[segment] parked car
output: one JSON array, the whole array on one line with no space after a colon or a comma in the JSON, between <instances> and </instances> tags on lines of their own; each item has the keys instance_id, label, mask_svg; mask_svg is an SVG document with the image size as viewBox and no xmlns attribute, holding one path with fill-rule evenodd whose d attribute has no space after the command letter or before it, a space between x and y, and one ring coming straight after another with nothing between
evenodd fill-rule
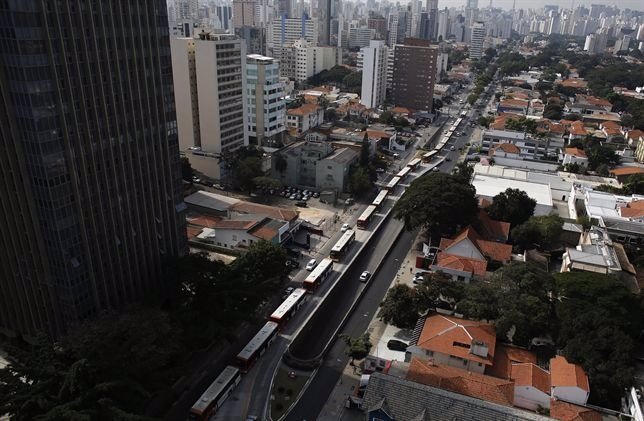
<instances>
[{"instance_id":1,"label":"parked car","mask_svg":"<svg viewBox=\"0 0 644 421\"><path fill-rule=\"evenodd\" d=\"M408 346L408 344L402 341L395 339L390 339L387 343L387 348L391 350L405 352Z\"/></svg>"},{"instance_id":2,"label":"parked car","mask_svg":"<svg viewBox=\"0 0 644 421\"><path fill-rule=\"evenodd\" d=\"M344 224L343 224L341 228L341 232L343 232L343 233L350 229L350 225L346 223Z\"/></svg>"},{"instance_id":3,"label":"parked car","mask_svg":"<svg viewBox=\"0 0 644 421\"><path fill-rule=\"evenodd\" d=\"M286 263L286 266L293 269L298 268L300 267L300 263L298 261L290 259L287 259L285 265Z\"/></svg>"},{"instance_id":4,"label":"parked car","mask_svg":"<svg viewBox=\"0 0 644 421\"><path fill-rule=\"evenodd\" d=\"M454 151L455 150L455 146L452 145L450 148L450 151Z\"/></svg>"},{"instance_id":5,"label":"parked car","mask_svg":"<svg viewBox=\"0 0 644 421\"><path fill-rule=\"evenodd\" d=\"M361 280L359 281L365 283L370 279L371 275L370 272L366 271L363 271L359 278Z\"/></svg>"},{"instance_id":6,"label":"parked car","mask_svg":"<svg viewBox=\"0 0 644 421\"><path fill-rule=\"evenodd\" d=\"M306 270L309 271L313 271L313 269L317 266L317 262L315 259L311 259L307 264L306 266Z\"/></svg>"},{"instance_id":7,"label":"parked car","mask_svg":"<svg viewBox=\"0 0 644 421\"><path fill-rule=\"evenodd\" d=\"M318 192L314 192L313 195L314 198L319 198L320 196L320 194Z\"/></svg>"},{"instance_id":8,"label":"parked car","mask_svg":"<svg viewBox=\"0 0 644 421\"><path fill-rule=\"evenodd\" d=\"M296 206L306 208L304 207L308 207L308 205L306 201L302 200L296 202Z\"/></svg>"}]
</instances>

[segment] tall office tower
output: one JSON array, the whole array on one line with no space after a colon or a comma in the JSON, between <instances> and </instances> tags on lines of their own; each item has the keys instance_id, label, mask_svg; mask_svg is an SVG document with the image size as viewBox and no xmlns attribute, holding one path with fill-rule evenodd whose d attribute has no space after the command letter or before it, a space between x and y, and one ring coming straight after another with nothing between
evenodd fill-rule
<instances>
[{"instance_id":1,"label":"tall office tower","mask_svg":"<svg viewBox=\"0 0 644 421\"><path fill-rule=\"evenodd\" d=\"M196 20L199 18L198 14L199 8L199 4L198 0L175 0L174 11L175 9L175 19L178 20L192 19Z\"/></svg>"},{"instance_id":2,"label":"tall office tower","mask_svg":"<svg viewBox=\"0 0 644 421\"><path fill-rule=\"evenodd\" d=\"M210 179L221 180L227 177L224 167L225 162L221 158L248 144L245 127L245 109L243 101L245 65L245 43L235 35L227 34L215 34L203 32L196 38L176 38L171 40L172 58L172 66L177 114L177 122L181 150L190 161L191 165Z\"/></svg>"},{"instance_id":3,"label":"tall office tower","mask_svg":"<svg viewBox=\"0 0 644 421\"><path fill-rule=\"evenodd\" d=\"M483 49L483 45L486 33L485 23L481 22L475 22L471 29L471 36L469 48L469 57L472 59L479 59L482 57Z\"/></svg>"},{"instance_id":4,"label":"tall office tower","mask_svg":"<svg viewBox=\"0 0 644 421\"><path fill-rule=\"evenodd\" d=\"M370 40L374 39L375 31L374 29L370 29L365 27L359 28L349 28L349 40L348 44L349 48L360 48L368 46L370 44Z\"/></svg>"},{"instance_id":5,"label":"tall office tower","mask_svg":"<svg viewBox=\"0 0 644 421\"><path fill-rule=\"evenodd\" d=\"M629 47L632 37L629 35L624 35L619 39L617 40L614 46L613 53L616 54L623 51L627 51Z\"/></svg>"},{"instance_id":6,"label":"tall office tower","mask_svg":"<svg viewBox=\"0 0 644 421\"><path fill-rule=\"evenodd\" d=\"M387 65L387 79L386 86L389 97L391 95L392 87L393 74L394 70L395 46L389 47Z\"/></svg>"},{"instance_id":7,"label":"tall office tower","mask_svg":"<svg viewBox=\"0 0 644 421\"><path fill-rule=\"evenodd\" d=\"M87 19L87 10L77 6L76 0L63 0L54 8L36 0L0 2L0 193L0 333L32 336L41 331L55 338L84 319L114 311L166 290L161 271L163 259L186 252L185 220L173 98L168 25L165 0L127 2L105 1L93 3L98 20ZM114 33L128 33L128 37L113 37Z\"/></svg>"},{"instance_id":8,"label":"tall office tower","mask_svg":"<svg viewBox=\"0 0 644 421\"><path fill-rule=\"evenodd\" d=\"M233 0L233 20L234 28L240 28L244 26L257 26L258 23L256 17L256 5L257 5L255 0Z\"/></svg>"},{"instance_id":9,"label":"tall office tower","mask_svg":"<svg viewBox=\"0 0 644 421\"><path fill-rule=\"evenodd\" d=\"M397 39L397 42L400 43L404 42L405 38L410 37L411 33L412 16L411 12L408 7L407 9L398 11Z\"/></svg>"},{"instance_id":10,"label":"tall office tower","mask_svg":"<svg viewBox=\"0 0 644 421\"><path fill-rule=\"evenodd\" d=\"M428 27L429 34L429 38L426 39L437 40L438 12L438 0L427 0L427 8L429 24L429 29Z\"/></svg>"},{"instance_id":11,"label":"tall office tower","mask_svg":"<svg viewBox=\"0 0 644 421\"><path fill-rule=\"evenodd\" d=\"M548 26L547 33L549 35L555 34L559 34L560 32L560 16L557 12L553 11L552 10L549 14Z\"/></svg>"},{"instance_id":12,"label":"tall office tower","mask_svg":"<svg viewBox=\"0 0 644 421\"><path fill-rule=\"evenodd\" d=\"M291 0L278 0L278 9L277 11L279 16L281 17L283 16L287 18L292 17L292 9Z\"/></svg>"},{"instance_id":13,"label":"tall office tower","mask_svg":"<svg viewBox=\"0 0 644 421\"><path fill-rule=\"evenodd\" d=\"M372 40L367 47L361 48L362 58L362 89L361 104L371 108L376 108L384 103L386 94L388 59L389 50L384 41L378 40Z\"/></svg>"},{"instance_id":14,"label":"tall office tower","mask_svg":"<svg viewBox=\"0 0 644 421\"><path fill-rule=\"evenodd\" d=\"M437 41L443 41L447 39L449 24L449 13L447 9L439 11L437 30L437 38L436 36Z\"/></svg>"},{"instance_id":15,"label":"tall office tower","mask_svg":"<svg viewBox=\"0 0 644 421\"><path fill-rule=\"evenodd\" d=\"M266 29L263 27L243 26L234 30L235 34L245 42L246 46L246 52L250 54L258 54L263 55L266 51Z\"/></svg>"},{"instance_id":16,"label":"tall office tower","mask_svg":"<svg viewBox=\"0 0 644 421\"><path fill-rule=\"evenodd\" d=\"M392 100L395 105L405 107L417 111L432 112L434 86L435 82L438 47L432 45L426 40L407 38L402 45L397 45L395 50L392 85Z\"/></svg>"},{"instance_id":17,"label":"tall office tower","mask_svg":"<svg viewBox=\"0 0 644 421\"><path fill-rule=\"evenodd\" d=\"M382 16L372 12L369 12L369 16L367 21L367 25L369 29L373 29L376 31L375 35L376 39L382 40L386 39L387 31L387 20Z\"/></svg>"},{"instance_id":18,"label":"tall office tower","mask_svg":"<svg viewBox=\"0 0 644 421\"><path fill-rule=\"evenodd\" d=\"M590 10L589 14L590 18L593 18L597 19L601 17L602 13L605 13L609 8L609 7L603 4L591 4Z\"/></svg>"},{"instance_id":19,"label":"tall office tower","mask_svg":"<svg viewBox=\"0 0 644 421\"><path fill-rule=\"evenodd\" d=\"M389 14L388 22L387 43L388 46L393 47L397 42L398 34L399 20L399 16L397 12Z\"/></svg>"},{"instance_id":20,"label":"tall office tower","mask_svg":"<svg viewBox=\"0 0 644 421\"><path fill-rule=\"evenodd\" d=\"M280 82L280 62L273 58L254 54L246 56L246 70L245 75L246 81L245 100L247 111L247 129L249 137L249 143L260 146L275 146L281 144L285 129L285 122L286 110L283 86Z\"/></svg>"},{"instance_id":21,"label":"tall office tower","mask_svg":"<svg viewBox=\"0 0 644 421\"><path fill-rule=\"evenodd\" d=\"M318 44L326 46L330 45L331 29L332 6L333 0L318 0L317 19L319 28L318 29Z\"/></svg>"},{"instance_id":22,"label":"tall office tower","mask_svg":"<svg viewBox=\"0 0 644 421\"><path fill-rule=\"evenodd\" d=\"M318 37L318 23L316 20L306 19L304 15L302 18L293 19L289 18L284 18L273 20L271 24L271 36L269 44L269 49L274 57L281 58L281 54L280 49L286 46L290 46L296 41L300 39L305 39L311 45L317 45Z\"/></svg>"},{"instance_id":23,"label":"tall office tower","mask_svg":"<svg viewBox=\"0 0 644 421\"><path fill-rule=\"evenodd\" d=\"M478 0L466 0L465 13L465 26L468 27L472 25L475 21L477 16L478 4Z\"/></svg>"},{"instance_id":24,"label":"tall office tower","mask_svg":"<svg viewBox=\"0 0 644 421\"><path fill-rule=\"evenodd\" d=\"M217 22L216 29L222 29L227 31L231 29L233 25L232 26L233 18L233 8L229 5L220 5L215 7L215 21Z\"/></svg>"},{"instance_id":25,"label":"tall office tower","mask_svg":"<svg viewBox=\"0 0 644 421\"><path fill-rule=\"evenodd\" d=\"M429 17L427 12L422 12L420 15L420 19L419 30L417 36L417 37L421 39L430 40L431 35L429 34L431 33Z\"/></svg>"}]
</instances>

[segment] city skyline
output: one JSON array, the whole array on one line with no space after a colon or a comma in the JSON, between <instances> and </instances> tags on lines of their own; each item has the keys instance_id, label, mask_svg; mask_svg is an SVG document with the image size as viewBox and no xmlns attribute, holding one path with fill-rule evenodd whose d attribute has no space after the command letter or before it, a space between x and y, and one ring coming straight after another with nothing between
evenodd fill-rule
<instances>
[{"instance_id":1,"label":"city skyline","mask_svg":"<svg viewBox=\"0 0 644 421\"><path fill-rule=\"evenodd\" d=\"M561 8L568 9L579 6L589 7L593 4L605 4L591 0L575 0L574 2L570 0L506 0L492 0L493 7L511 10L514 4L516 9L536 9L544 7L546 5L556 5ZM644 12L644 3L640 0L618 0L607 5L610 6L615 6L620 9L630 9ZM439 0L438 8L442 9L446 7L464 7L467 0L459 0L447 2ZM491 3L483 1L479 3L479 8L485 8Z\"/></svg>"}]
</instances>

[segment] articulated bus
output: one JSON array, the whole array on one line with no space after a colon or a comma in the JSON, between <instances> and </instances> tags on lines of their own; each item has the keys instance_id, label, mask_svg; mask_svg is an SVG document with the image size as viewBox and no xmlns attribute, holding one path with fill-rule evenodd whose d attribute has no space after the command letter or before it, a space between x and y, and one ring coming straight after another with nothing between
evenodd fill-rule
<instances>
[{"instance_id":1,"label":"articulated bus","mask_svg":"<svg viewBox=\"0 0 644 421\"><path fill-rule=\"evenodd\" d=\"M323 283L332 271L333 267L333 262L330 258L326 258L321 261L305 279L303 283L304 288L309 292L313 292L321 283Z\"/></svg>"},{"instance_id":2,"label":"articulated bus","mask_svg":"<svg viewBox=\"0 0 644 421\"><path fill-rule=\"evenodd\" d=\"M375 199L373 200L372 205L379 209L382 205L386 199L388 194L388 191L383 189L379 193Z\"/></svg>"},{"instance_id":3,"label":"articulated bus","mask_svg":"<svg viewBox=\"0 0 644 421\"><path fill-rule=\"evenodd\" d=\"M431 151L424 154L423 157L423 161L427 163L431 161L433 157L435 157L440 151L437 149L435 149Z\"/></svg>"},{"instance_id":4,"label":"articulated bus","mask_svg":"<svg viewBox=\"0 0 644 421\"><path fill-rule=\"evenodd\" d=\"M296 288L270 316L268 320L278 323L281 327L289 320L306 301L306 290L302 288Z\"/></svg>"},{"instance_id":5,"label":"articulated bus","mask_svg":"<svg viewBox=\"0 0 644 421\"><path fill-rule=\"evenodd\" d=\"M400 181L404 181L410 173L411 172L411 168L409 167L405 167L401 169L396 175L400 180Z\"/></svg>"},{"instance_id":6,"label":"articulated bus","mask_svg":"<svg viewBox=\"0 0 644 421\"><path fill-rule=\"evenodd\" d=\"M412 160L407 164L407 167L412 168L410 169L414 170L420 165L421 161L421 159L420 158L416 158Z\"/></svg>"},{"instance_id":7,"label":"articulated bus","mask_svg":"<svg viewBox=\"0 0 644 421\"><path fill-rule=\"evenodd\" d=\"M263 355L266 350L274 341L278 333L278 323L269 320L264 326L251 340L237 356L237 361L242 373L247 373L259 358Z\"/></svg>"},{"instance_id":8,"label":"articulated bus","mask_svg":"<svg viewBox=\"0 0 644 421\"><path fill-rule=\"evenodd\" d=\"M339 262L348 250L350 245L355 239L355 231L350 229L345 232L338 241L332 248L330 255L331 260L335 262Z\"/></svg>"},{"instance_id":9,"label":"articulated bus","mask_svg":"<svg viewBox=\"0 0 644 421\"><path fill-rule=\"evenodd\" d=\"M400 181L400 177L396 177L393 177L384 189L390 192L395 189L395 188L398 184Z\"/></svg>"},{"instance_id":10,"label":"articulated bus","mask_svg":"<svg viewBox=\"0 0 644 421\"><path fill-rule=\"evenodd\" d=\"M192 407L190 411L189 421L208 421L211 417L230 395L241 379L240 371L237 367L227 366L195 403Z\"/></svg>"},{"instance_id":11,"label":"articulated bus","mask_svg":"<svg viewBox=\"0 0 644 421\"><path fill-rule=\"evenodd\" d=\"M362 214L357 221L357 227L360 229L367 229L368 225L375 213L376 209L377 208L373 205L369 205Z\"/></svg>"}]
</instances>

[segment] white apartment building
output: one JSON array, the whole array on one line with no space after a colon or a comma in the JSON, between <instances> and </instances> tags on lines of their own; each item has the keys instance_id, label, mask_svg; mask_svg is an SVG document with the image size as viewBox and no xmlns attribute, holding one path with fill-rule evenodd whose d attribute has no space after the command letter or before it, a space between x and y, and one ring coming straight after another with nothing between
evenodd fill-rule
<instances>
[{"instance_id":1,"label":"white apartment building","mask_svg":"<svg viewBox=\"0 0 644 421\"><path fill-rule=\"evenodd\" d=\"M281 68L281 76L289 78L298 81L303 81L312 76L324 70L334 67L338 62L338 57L337 48L328 46L322 47L314 46L304 39L296 40L290 47L281 47L281 53L279 57L282 64Z\"/></svg>"},{"instance_id":2,"label":"white apartment building","mask_svg":"<svg viewBox=\"0 0 644 421\"><path fill-rule=\"evenodd\" d=\"M271 29L269 33L270 36L268 41L269 49L273 51L272 53L274 57L279 57L281 47L291 46L294 42L303 38L311 45L317 45L318 39L318 22L314 20L297 18L285 18L281 19L274 19L271 23Z\"/></svg>"},{"instance_id":3,"label":"white apartment building","mask_svg":"<svg viewBox=\"0 0 644 421\"><path fill-rule=\"evenodd\" d=\"M348 44L349 48L362 48L368 46L371 40L375 37L375 29L372 29L364 27L356 28L358 27L354 27L349 29L349 42Z\"/></svg>"},{"instance_id":4,"label":"white apartment building","mask_svg":"<svg viewBox=\"0 0 644 421\"><path fill-rule=\"evenodd\" d=\"M181 38L171 39L173 78L177 116L177 126L180 142L180 149L188 158L193 168L213 180L220 180L222 176L223 161L219 159L224 154L231 153L248 144L243 93L245 89L245 45L238 37L228 34L215 34L203 32L194 38Z\"/></svg>"},{"instance_id":5,"label":"white apartment building","mask_svg":"<svg viewBox=\"0 0 644 421\"><path fill-rule=\"evenodd\" d=\"M384 41L371 40L368 47L361 48L362 58L362 94L360 103L369 108L376 108L384 102L386 94L388 62L389 49L386 45Z\"/></svg>"},{"instance_id":6,"label":"white apartment building","mask_svg":"<svg viewBox=\"0 0 644 421\"><path fill-rule=\"evenodd\" d=\"M471 36L469 50L469 57L472 59L480 59L483 54L483 47L486 31L485 24L482 22L475 22L471 28Z\"/></svg>"},{"instance_id":7,"label":"white apartment building","mask_svg":"<svg viewBox=\"0 0 644 421\"><path fill-rule=\"evenodd\" d=\"M286 114L283 85L280 81L280 66L279 61L273 58L256 54L246 55L246 78L245 101L247 112L247 128L249 139L249 144L272 146L280 142L285 130L285 118Z\"/></svg>"}]
</instances>

